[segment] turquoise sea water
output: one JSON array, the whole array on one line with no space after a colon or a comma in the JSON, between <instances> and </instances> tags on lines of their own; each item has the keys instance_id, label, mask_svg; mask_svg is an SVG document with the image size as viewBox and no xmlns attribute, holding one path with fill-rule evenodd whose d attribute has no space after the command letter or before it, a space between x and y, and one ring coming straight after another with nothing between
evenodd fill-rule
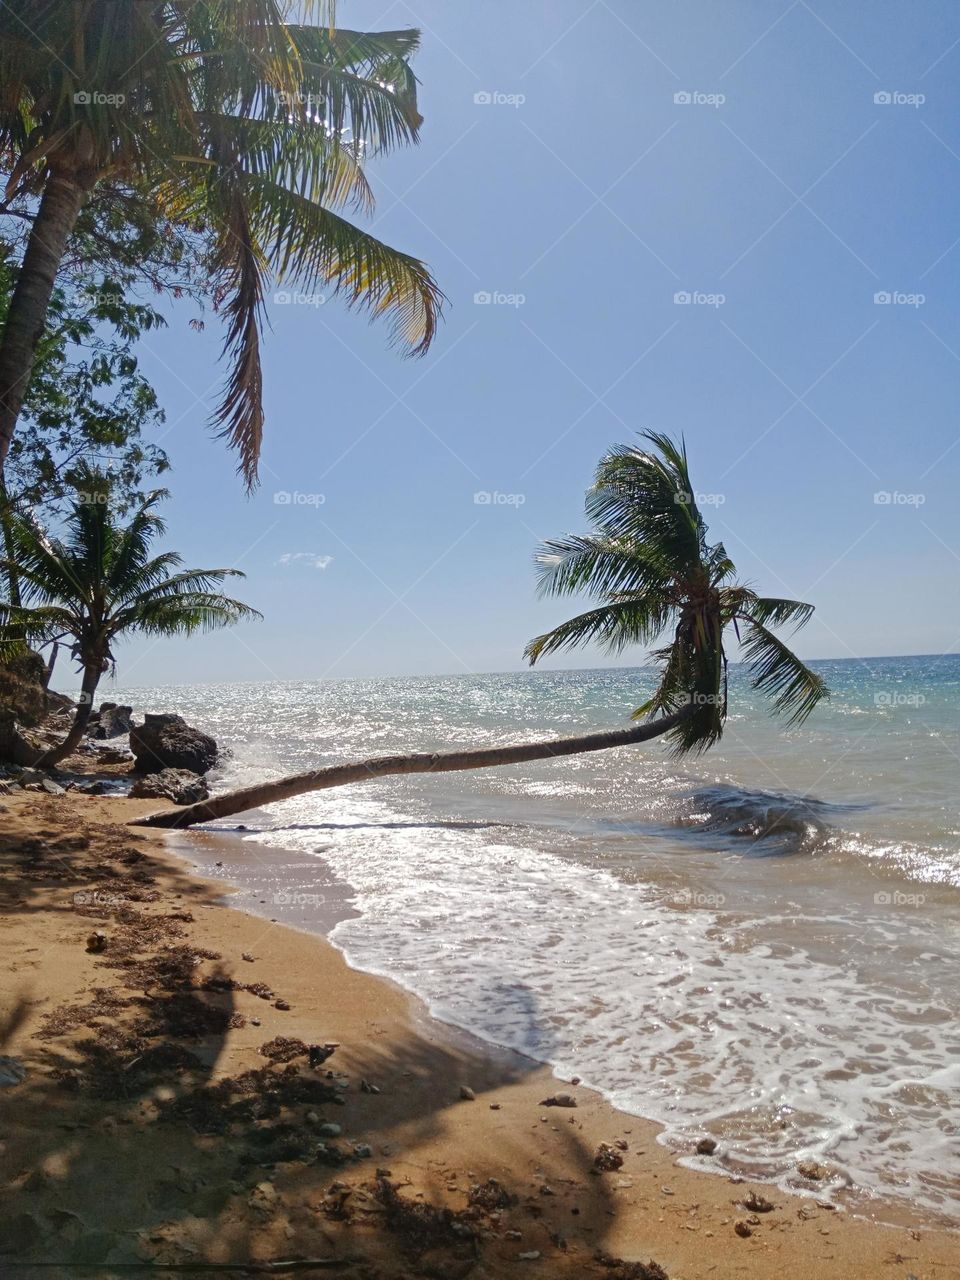
<instances>
[{"instance_id":1,"label":"turquoise sea water","mask_svg":"<svg viewBox=\"0 0 960 1280\"><path fill-rule=\"evenodd\" d=\"M330 877L346 882L354 910L331 934L354 964L395 978L424 998L437 1015L583 1077L628 1110L660 1121L666 1141L684 1152L705 1129L719 1138L726 1168L800 1187L797 1160L816 1159L833 1170L828 1193L860 1202L908 1200L939 1218L960 1219L960 659L950 656L821 662L834 696L801 729L785 730L733 669L730 721L722 744L705 756L676 761L658 744L502 769L391 779L295 799L245 817L247 840L264 855L247 887L252 904L310 925ZM217 788L370 755L516 742L621 725L652 684L647 670L618 670L361 681L222 685L107 691L143 710L177 710L230 748Z\"/></svg>"}]
</instances>

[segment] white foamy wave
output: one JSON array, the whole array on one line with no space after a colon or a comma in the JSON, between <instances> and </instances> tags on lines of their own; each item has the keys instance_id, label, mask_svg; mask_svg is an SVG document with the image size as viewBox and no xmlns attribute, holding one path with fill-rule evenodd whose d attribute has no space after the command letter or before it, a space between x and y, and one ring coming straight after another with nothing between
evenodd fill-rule
<instances>
[{"instance_id":1,"label":"white foamy wave","mask_svg":"<svg viewBox=\"0 0 960 1280\"><path fill-rule=\"evenodd\" d=\"M423 998L436 1016L552 1064L561 1076L579 1075L625 1110L661 1122L667 1141L689 1151L691 1136L708 1128L721 1140L728 1167L785 1184L796 1182L796 1161L815 1158L834 1171L833 1189L849 1185L867 1197L902 1197L944 1215L960 1210L960 1180L945 1175L960 1116L955 1090L960 1067L944 1067L960 1050L950 1007L919 987L898 1000L866 983L855 947L825 965L802 948L775 941L780 924L699 908L697 896L664 893L555 855L460 828L405 822L382 800L346 795L301 797L272 811L288 826L256 835L258 841L306 851L323 834L323 862L354 887L360 916L337 925L331 937L355 966L393 978ZM805 922L829 931L843 921Z\"/></svg>"}]
</instances>

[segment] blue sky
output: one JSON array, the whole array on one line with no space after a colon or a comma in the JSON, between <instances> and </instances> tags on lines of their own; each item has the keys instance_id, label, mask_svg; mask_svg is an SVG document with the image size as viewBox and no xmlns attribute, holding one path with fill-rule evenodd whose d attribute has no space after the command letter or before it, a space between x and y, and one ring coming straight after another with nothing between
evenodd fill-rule
<instances>
[{"instance_id":1,"label":"blue sky","mask_svg":"<svg viewBox=\"0 0 960 1280\"><path fill-rule=\"evenodd\" d=\"M582 497L601 452L646 426L685 437L707 515L748 581L816 603L818 614L796 645L808 657L954 651L960 642L958 515L960 368L957 279L960 256L960 11L950 3L877 0L867 8L772 0L639 4L621 0L491 0L482 6L340 0L338 22L347 27L421 27L422 145L373 166L377 235L428 260L449 300L444 327L426 359L405 362L387 347L386 333L336 303L273 305L265 347L267 427L259 491L246 498L232 457L205 427L221 381L217 323L195 334L186 307L141 352L168 412L170 542L194 564L235 564L249 574L241 594L265 613L265 622L190 642L133 641L119 652L122 684L518 670L524 642L573 610L535 597L532 554L538 539L583 527ZM553 666L603 665L603 655L587 649Z\"/></svg>"}]
</instances>

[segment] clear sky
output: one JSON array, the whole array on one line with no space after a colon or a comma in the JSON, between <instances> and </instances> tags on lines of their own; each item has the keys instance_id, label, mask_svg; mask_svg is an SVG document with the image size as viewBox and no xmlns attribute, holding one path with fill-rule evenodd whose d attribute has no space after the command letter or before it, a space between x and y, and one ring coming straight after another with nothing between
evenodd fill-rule
<instances>
[{"instance_id":1,"label":"clear sky","mask_svg":"<svg viewBox=\"0 0 960 1280\"><path fill-rule=\"evenodd\" d=\"M746 577L767 591L812 600L818 613L796 646L808 658L951 651L960 645L958 482L960 478L960 311L960 8L946 0L873 0L869 7L786 0L549 0L397 3L339 0L340 26L421 29L422 144L373 167L378 235L428 260L449 299L444 326L426 359L405 362L386 346L386 333L336 303L273 305L265 347L267 427L259 491L247 499L226 448L205 427L222 378L217 324L196 335L185 307L142 352L168 413L170 543L196 565L237 565L249 575L239 594L265 612L265 622L190 642L133 641L119 651L122 684L518 670L525 641L573 611L569 603L536 600L531 558L539 538L583 528L582 497L601 452L647 426L685 437L710 524ZM553 662L556 666L603 664L595 649Z\"/></svg>"}]
</instances>

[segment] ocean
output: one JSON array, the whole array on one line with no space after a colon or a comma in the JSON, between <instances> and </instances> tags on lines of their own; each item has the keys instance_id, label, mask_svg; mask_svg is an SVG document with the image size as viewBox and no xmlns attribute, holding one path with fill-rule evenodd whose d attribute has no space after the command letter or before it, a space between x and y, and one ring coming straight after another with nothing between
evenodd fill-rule
<instances>
[{"instance_id":1,"label":"ocean","mask_svg":"<svg viewBox=\"0 0 960 1280\"><path fill-rule=\"evenodd\" d=\"M653 1119L688 1166L717 1169L719 1160L689 1155L698 1136L718 1139L722 1168L883 1215L905 1202L937 1221L960 1223L960 657L936 656L818 662L833 694L804 726L790 730L770 715L737 668L731 669L730 718L722 744L703 756L677 760L659 743L507 768L388 779L300 797L218 825L244 825L245 859L207 870L241 885L240 906L308 928L324 928L354 966L390 977L422 998L436 1017L551 1064L563 1079L576 1074L627 1112ZM647 668L375 680L261 683L102 690L143 710L174 710L216 737L230 753L213 779L217 790L369 755L502 744L621 726L653 684ZM818 1161L831 1176L813 1185L797 1171L799 1161Z\"/></svg>"}]
</instances>

